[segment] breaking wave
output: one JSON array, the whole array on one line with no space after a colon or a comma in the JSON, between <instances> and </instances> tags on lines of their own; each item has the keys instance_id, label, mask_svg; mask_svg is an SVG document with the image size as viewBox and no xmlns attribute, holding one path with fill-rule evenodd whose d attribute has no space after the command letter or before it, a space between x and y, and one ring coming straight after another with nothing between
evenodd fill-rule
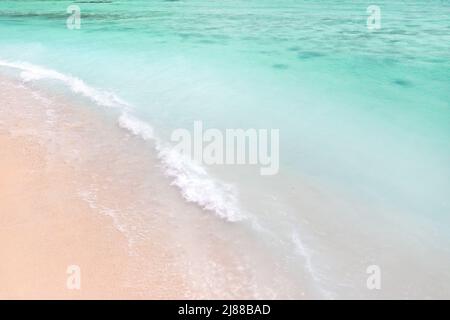
<instances>
[{"instance_id":1,"label":"breaking wave","mask_svg":"<svg viewBox=\"0 0 450 320\"><path fill-rule=\"evenodd\" d=\"M57 80L69 87L72 92L79 94L89 99L96 104L105 107L119 108L122 112L118 120L118 126L145 140L150 140L154 142L158 157L163 165L166 175L173 179L171 184L179 189L184 199L190 202L195 203L204 209L213 212L219 217L232 222L241 220L245 218L239 207L236 189L232 186L216 179L209 174L206 169L189 158L172 148L170 144L163 142L155 136L153 128L147 123L132 114L131 106L114 93L89 86L81 79L46 68L25 62L13 62L0 60L0 66L20 70L20 76L24 82L46 79Z\"/></svg>"}]
</instances>

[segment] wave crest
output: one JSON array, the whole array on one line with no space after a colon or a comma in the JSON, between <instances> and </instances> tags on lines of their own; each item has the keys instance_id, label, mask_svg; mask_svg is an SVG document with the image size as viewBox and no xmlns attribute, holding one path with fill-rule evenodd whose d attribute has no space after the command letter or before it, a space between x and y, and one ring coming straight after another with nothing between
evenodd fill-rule
<instances>
[{"instance_id":1,"label":"wave crest","mask_svg":"<svg viewBox=\"0 0 450 320\"><path fill-rule=\"evenodd\" d=\"M180 153L169 145L162 142L153 136L153 128L146 123L124 112L119 119L119 126L126 129L135 135L139 136L145 140L154 140L158 156L165 169L166 176L173 178L172 185L178 187L183 197L189 202L196 203L206 210L212 211L225 220L233 222L243 220L245 217L239 209L237 193L234 187L230 185L214 179L208 174L204 167L200 166L188 157Z\"/></svg>"}]
</instances>

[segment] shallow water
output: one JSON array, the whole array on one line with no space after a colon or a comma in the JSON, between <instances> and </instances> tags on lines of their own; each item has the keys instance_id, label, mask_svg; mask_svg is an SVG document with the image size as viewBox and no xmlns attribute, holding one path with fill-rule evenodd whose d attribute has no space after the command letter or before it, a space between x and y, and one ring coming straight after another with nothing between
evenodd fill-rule
<instances>
[{"instance_id":1,"label":"shallow water","mask_svg":"<svg viewBox=\"0 0 450 320\"><path fill-rule=\"evenodd\" d=\"M0 70L16 70L22 79L51 87L63 86L101 106L112 107L109 113L117 113L118 125L147 140L148 148L155 148L162 168L184 197L202 207L215 219L232 220L255 245L260 256L267 254L268 265L276 260L277 270L297 283L312 282L312 297L449 297L450 217L450 27L450 3L446 1L378 1L381 12L381 30L369 31L366 25L368 1L208 1L113 1L106 3L78 3L81 9L81 30L68 30L66 25L68 1L0 1ZM280 128L280 175L262 177L252 168L242 166L210 167L206 175L201 169L169 152L166 146L172 130L179 128L192 129L194 120L201 120L209 128ZM384 281L383 290L371 291L366 288L366 267L373 264L380 265ZM228 223L217 229L227 240L233 232ZM301 295L300 289L294 289L296 298Z\"/></svg>"}]
</instances>

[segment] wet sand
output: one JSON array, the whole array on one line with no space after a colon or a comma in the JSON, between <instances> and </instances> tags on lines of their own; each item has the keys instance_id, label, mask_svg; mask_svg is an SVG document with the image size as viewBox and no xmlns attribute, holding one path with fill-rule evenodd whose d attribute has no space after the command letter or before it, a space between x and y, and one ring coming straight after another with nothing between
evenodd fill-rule
<instances>
[{"instance_id":1,"label":"wet sand","mask_svg":"<svg viewBox=\"0 0 450 320\"><path fill-rule=\"evenodd\" d=\"M130 251L130 240L121 229L116 216L103 210L107 202L113 207L130 205L134 199L118 189L109 190L102 200L103 205L90 201L89 196L80 192L77 182L86 182L93 177L97 180L120 179L119 174L107 170L91 172L96 169L83 162L75 167L55 146L36 136L34 130L43 123L30 111L43 108L38 100L19 84L4 78L0 78L1 87L0 98L0 260L0 299L102 299L119 298L123 299L148 298L181 298L187 291L182 276L172 268L174 255L164 243L169 241L161 225L159 232L152 232L153 241L135 243ZM70 276L74 279L76 275L68 273L72 265L80 268L80 289L67 287L67 282ZM76 130L76 121L67 125L66 131ZM83 150L77 150L77 154L83 157Z\"/></svg>"}]
</instances>

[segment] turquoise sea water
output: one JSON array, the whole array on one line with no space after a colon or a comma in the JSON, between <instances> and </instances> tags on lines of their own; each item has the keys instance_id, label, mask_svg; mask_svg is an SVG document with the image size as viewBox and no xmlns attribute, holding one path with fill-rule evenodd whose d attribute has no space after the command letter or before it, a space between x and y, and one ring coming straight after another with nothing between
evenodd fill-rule
<instances>
[{"instance_id":1,"label":"turquoise sea water","mask_svg":"<svg viewBox=\"0 0 450 320\"><path fill-rule=\"evenodd\" d=\"M182 170L171 171L173 176L185 174L192 180L176 183L182 193L220 218L246 217L277 239L286 255L298 253L300 260L287 260L288 269L305 268L321 289L320 297L378 296L365 288L365 267L371 264L384 265L390 283L379 294L386 297L450 297L450 286L441 284L450 278L450 104L450 1L267 1L205 1L100 1L0 1L0 69L19 69L27 80L56 79L98 103L132 110L133 121L122 120L120 125L142 135L142 123L151 126L161 141L166 142L174 128L192 128L194 120L202 120L207 128L280 128L280 176L263 178L249 173L243 168L210 168L211 178L233 185L234 194L227 196L228 189L212 186ZM67 8L71 3L81 7L81 30L69 30L66 26ZM381 8L381 30L368 30L366 9L373 3ZM75 77L91 88L110 91L114 96L80 87ZM411 280L412 286L404 286L403 276Z\"/></svg>"}]
</instances>

